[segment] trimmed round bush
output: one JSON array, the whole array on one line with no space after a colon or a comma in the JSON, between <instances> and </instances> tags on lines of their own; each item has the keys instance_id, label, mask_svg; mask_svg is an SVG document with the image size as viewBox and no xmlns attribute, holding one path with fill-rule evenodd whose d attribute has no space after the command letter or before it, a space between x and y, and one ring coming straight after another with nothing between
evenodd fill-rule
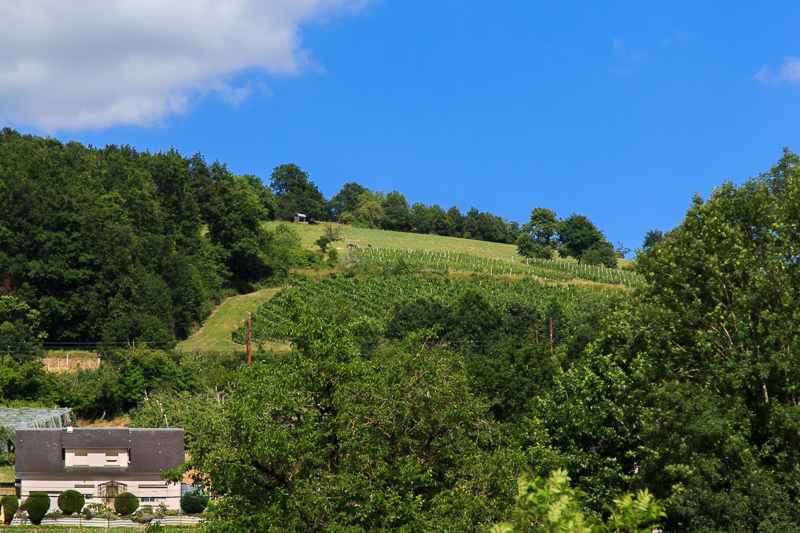
<instances>
[{"instance_id":1,"label":"trimmed round bush","mask_svg":"<svg viewBox=\"0 0 800 533\"><path fill-rule=\"evenodd\" d=\"M206 508L209 501L209 497L198 490L193 490L184 494L181 498L181 507L186 514L198 514L203 512Z\"/></svg>"},{"instance_id":2,"label":"trimmed round bush","mask_svg":"<svg viewBox=\"0 0 800 533\"><path fill-rule=\"evenodd\" d=\"M117 496L115 503L115 508L116 512L123 516L127 515L131 515L139 508L139 499L131 493L127 492Z\"/></svg>"},{"instance_id":3,"label":"trimmed round bush","mask_svg":"<svg viewBox=\"0 0 800 533\"><path fill-rule=\"evenodd\" d=\"M16 513L19 508L19 502L16 496L6 495L1 498L0 501L2 505L4 516L4 525L10 525Z\"/></svg>"},{"instance_id":4,"label":"trimmed round bush","mask_svg":"<svg viewBox=\"0 0 800 533\"><path fill-rule=\"evenodd\" d=\"M79 492L75 490L66 490L59 495L57 502L57 505L64 515L70 515L74 513L80 513L85 504L85 497Z\"/></svg>"},{"instance_id":5,"label":"trimmed round bush","mask_svg":"<svg viewBox=\"0 0 800 533\"><path fill-rule=\"evenodd\" d=\"M32 524L36 525L40 525L42 520L48 512L50 507L51 501L49 496L46 492L34 491L29 496L24 503L24 509L27 513Z\"/></svg>"}]
</instances>

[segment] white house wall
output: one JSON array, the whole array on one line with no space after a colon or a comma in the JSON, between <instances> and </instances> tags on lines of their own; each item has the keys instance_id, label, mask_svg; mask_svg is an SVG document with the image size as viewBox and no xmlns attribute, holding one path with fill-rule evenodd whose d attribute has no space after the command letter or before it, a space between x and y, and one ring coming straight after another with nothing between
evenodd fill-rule
<instances>
[{"instance_id":1,"label":"white house wall","mask_svg":"<svg viewBox=\"0 0 800 533\"><path fill-rule=\"evenodd\" d=\"M34 491L47 492L51 499L51 511L58 511L57 498L64 490L76 490L86 496L91 490L92 498L86 498L86 504L97 503L102 503L99 493L99 486L112 481L128 485L126 490L140 498L140 506L158 506L160 502L144 502L141 498L164 498L167 509L180 509L181 483L167 483L156 475L130 474L116 474L112 477L104 474L82 474L78 477L67 474L63 475L55 474L22 474L21 479L21 500L23 501ZM87 487L93 485L93 491Z\"/></svg>"}]
</instances>

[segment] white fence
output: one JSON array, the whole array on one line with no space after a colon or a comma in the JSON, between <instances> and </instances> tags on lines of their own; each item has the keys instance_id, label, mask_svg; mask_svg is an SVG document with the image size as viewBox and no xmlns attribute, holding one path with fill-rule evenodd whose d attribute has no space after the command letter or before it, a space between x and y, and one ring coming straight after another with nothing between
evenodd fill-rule
<instances>
[{"instance_id":1,"label":"white fence","mask_svg":"<svg viewBox=\"0 0 800 533\"><path fill-rule=\"evenodd\" d=\"M148 523L143 524L129 520L110 520L99 518L86 519L81 517L72 518L42 519L42 525L74 526L81 527L99 527L104 528L127 527L146 527ZM151 523L159 522L163 525L195 525L203 520L200 518L189 516L167 516L161 519L154 519ZM30 524L30 521L22 521L18 518L14 518L11 525L17 525Z\"/></svg>"}]
</instances>

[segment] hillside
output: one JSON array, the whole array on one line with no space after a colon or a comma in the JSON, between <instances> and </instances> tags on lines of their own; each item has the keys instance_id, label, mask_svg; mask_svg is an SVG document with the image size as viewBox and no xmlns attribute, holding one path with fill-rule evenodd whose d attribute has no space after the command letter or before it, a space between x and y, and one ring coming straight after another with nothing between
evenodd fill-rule
<instances>
[{"instance_id":1,"label":"hillside","mask_svg":"<svg viewBox=\"0 0 800 533\"><path fill-rule=\"evenodd\" d=\"M374 250L387 250L387 255L393 255L391 250L414 250L418 252L426 249L428 253L482 259L515 267L522 264L516 249L513 245L442 236L358 228L334 223L343 240L335 243L335 247L345 249L349 243L365 250L371 245ZM234 296L227 299L208 317L201 328L188 339L178 344L177 349L181 351L218 351L229 352L242 350L242 346L231 342L231 333L244 323L248 312L253 313L277 292L279 288L259 290L253 293ZM290 224L291 228L300 236L302 248L317 249L314 243L323 231L324 225ZM589 280L577 273L573 282L585 285L612 288L605 284ZM552 260L553 265L577 267L574 258ZM282 222L270 222L264 225L273 232ZM267 343L267 349L285 349L286 345ZM496 277L506 279L505 267L498 268ZM619 259L620 267L633 262L623 259ZM324 270L314 273L315 278L324 275L328 272ZM411 265L417 270L422 270L425 265ZM345 267L341 264L336 271L341 272ZM343 257L339 263L344 263Z\"/></svg>"},{"instance_id":2,"label":"hillside","mask_svg":"<svg viewBox=\"0 0 800 533\"><path fill-rule=\"evenodd\" d=\"M354 244L362 248L371 245L378 248L426 250L433 252L449 252L453 254L464 254L487 259L493 259L498 258L508 260L513 257L519 262L519 255L515 245L443 236L361 228L332 223L333 226L339 229L343 241L334 245L338 247L345 247L349 244ZM291 228L301 236L302 247L316 248L314 242L323 233L324 224L315 225L291 224ZM273 231L278 225L287 223L277 222L268 222L265 227ZM621 258L618 265L620 268L633 262ZM561 260L570 263L577 263L572 257Z\"/></svg>"}]
</instances>

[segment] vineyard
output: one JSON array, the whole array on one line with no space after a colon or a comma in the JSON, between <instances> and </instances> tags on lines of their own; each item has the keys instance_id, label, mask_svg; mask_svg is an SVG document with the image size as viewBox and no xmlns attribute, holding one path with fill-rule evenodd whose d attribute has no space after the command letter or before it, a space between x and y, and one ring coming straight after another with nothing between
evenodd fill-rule
<instances>
[{"instance_id":1,"label":"vineyard","mask_svg":"<svg viewBox=\"0 0 800 533\"><path fill-rule=\"evenodd\" d=\"M295 296L304 305L331 305L350 310L349 320L356 335L377 341L398 303L423 298L435 305L447 308L468 291L477 291L503 316L514 314L512 310L524 305L539 309L542 324L545 316L560 315L569 323L581 323L583 315L596 314L598 306L606 307L614 292L598 287L581 287L564 283L544 284L529 277L513 279L475 275L469 280L452 280L437 274L391 276L381 279L367 279L336 277L325 277L315 280L301 276L296 277L292 283L262 305L253 316L253 342L258 345L286 340L288 336L288 328L291 322L290 299ZM245 342L245 328L241 327L232 333L233 341L240 344Z\"/></svg>"},{"instance_id":2,"label":"vineyard","mask_svg":"<svg viewBox=\"0 0 800 533\"><path fill-rule=\"evenodd\" d=\"M618 269L609 269L602 266L586 265L570 261L535 259L521 259L514 256L490 258L481 257L465 254L454 254L448 251L439 251L431 252L426 250L375 248L363 248L348 251L346 261L347 265L363 264L403 270L428 271L456 271L494 275L524 275L546 280L563 282L578 279L601 283L624 286L630 288L643 282L644 278L640 275L630 271Z\"/></svg>"}]
</instances>

